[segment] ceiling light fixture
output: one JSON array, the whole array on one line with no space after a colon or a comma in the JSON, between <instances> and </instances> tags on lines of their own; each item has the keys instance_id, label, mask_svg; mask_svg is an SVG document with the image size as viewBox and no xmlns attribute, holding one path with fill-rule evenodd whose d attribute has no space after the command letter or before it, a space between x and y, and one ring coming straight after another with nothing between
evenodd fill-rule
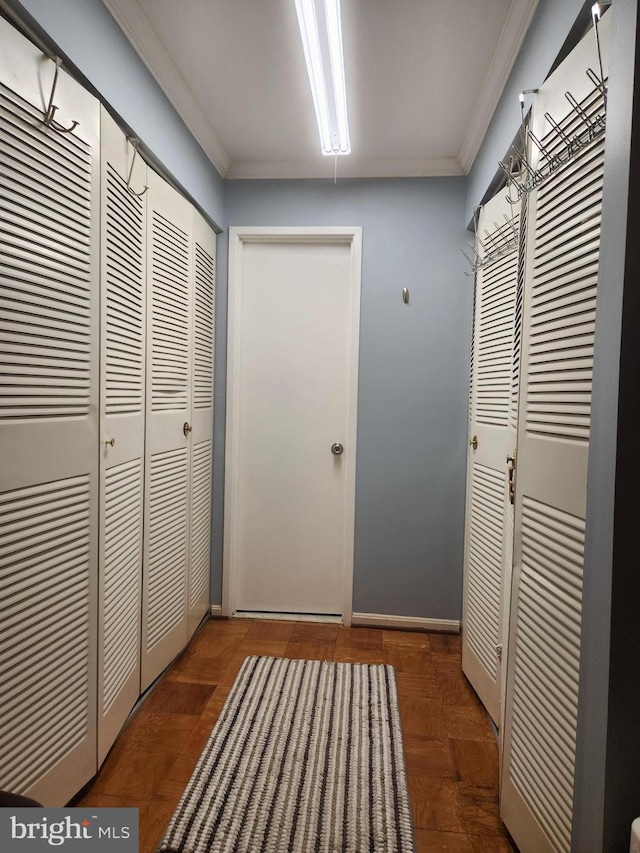
<instances>
[{"instance_id":1,"label":"ceiling light fixture","mask_svg":"<svg viewBox=\"0 0 640 853\"><path fill-rule=\"evenodd\" d=\"M344 155L350 153L342 40L340 5L340 0L295 0L307 68L320 135L322 152L326 155Z\"/></svg>"}]
</instances>

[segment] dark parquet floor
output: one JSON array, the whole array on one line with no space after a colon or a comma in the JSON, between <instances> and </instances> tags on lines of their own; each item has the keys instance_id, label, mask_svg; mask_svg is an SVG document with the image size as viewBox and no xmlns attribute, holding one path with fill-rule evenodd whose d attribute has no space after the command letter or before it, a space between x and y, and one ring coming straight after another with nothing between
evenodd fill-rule
<instances>
[{"instance_id":1,"label":"dark parquet floor","mask_svg":"<svg viewBox=\"0 0 640 853\"><path fill-rule=\"evenodd\" d=\"M500 818L498 808L498 751L489 718L461 671L461 645L460 636L346 627L336 624L238 619L209 621L129 721L92 785L85 791L79 804L90 806L134 806L140 809L140 853L153 853L185 787L244 658L252 654L350 662L389 663L396 668L409 785L414 821L417 853L512 853L516 850Z\"/></svg>"}]
</instances>

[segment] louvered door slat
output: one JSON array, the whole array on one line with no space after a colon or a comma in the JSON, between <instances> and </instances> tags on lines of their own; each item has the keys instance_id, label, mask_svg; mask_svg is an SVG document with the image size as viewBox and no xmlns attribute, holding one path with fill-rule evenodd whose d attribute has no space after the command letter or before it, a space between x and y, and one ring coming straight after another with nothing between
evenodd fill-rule
<instances>
[{"instance_id":1,"label":"louvered door slat","mask_svg":"<svg viewBox=\"0 0 640 853\"><path fill-rule=\"evenodd\" d=\"M151 455L150 466L149 561L147 569L149 596L147 611L147 646L150 651L176 626L184 619L185 598L186 594L184 568L187 543L188 457L187 448L179 449Z\"/></svg>"},{"instance_id":2,"label":"louvered door slat","mask_svg":"<svg viewBox=\"0 0 640 853\"><path fill-rule=\"evenodd\" d=\"M0 495L0 531L4 532L5 521L10 527L9 540L0 557L0 597L3 603L1 616L0 667L3 702L3 723L0 734L0 776L4 788L16 791L27 791L58 761L86 738L90 701L89 578L91 567L89 520L91 491L89 476L5 492ZM48 630L48 621L64 631L59 641L53 642ZM25 762L25 750L31 749L40 754L34 762ZM51 744L53 730L59 733L59 742ZM51 524L49 510L56 515L55 524ZM72 693L67 690L69 684L74 684ZM42 619L49 607L51 615Z\"/></svg>"},{"instance_id":3,"label":"louvered door slat","mask_svg":"<svg viewBox=\"0 0 640 853\"><path fill-rule=\"evenodd\" d=\"M211 502L212 440L195 445L193 453L192 472L190 583L190 607L194 607L208 586L210 566Z\"/></svg>"},{"instance_id":4,"label":"louvered door slat","mask_svg":"<svg viewBox=\"0 0 640 853\"><path fill-rule=\"evenodd\" d=\"M9 188L3 191L0 203L4 206L14 176L33 175L34 165L25 152L25 140L34 140L29 148L36 147L46 154L45 162L37 167L44 178L51 179L51 171L55 169L56 181L47 183L82 212L83 231L70 233L64 219L52 214L40 221L34 219L28 208L20 207L0 221L0 242L4 248L0 260L0 278L3 284L0 296L0 370L5 378L0 396L0 418L86 417L90 400L92 307L91 294L91 251L88 201L90 197L90 149L74 137L62 147L74 154L69 158L61 158L61 145L55 134L42 134L33 124L32 110L14 106L16 97L0 83L0 125L5 143L0 149L0 166L9 179ZM62 355L57 341L61 338L71 344L74 359L64 363L64 383L59 372L51 373L50 365L60 365ZM38 361L25 364L24 357L33 357L36 346ZM5 133L8 126L19 129L18 136ZM40 206L46 205L46 197L39 194ZM5 344L12 344L11 352L5 349Z\"/></svg>"},{"instance_id":5,"label":"louvered door slat","mask_svg":"<svg viewBox=\"0 0 640 853\"><path fill-rule=\"evenodd\" d=\"M196 242L195 249L195 272L196 278L194 348L194 408L209 408L213 407L214 327L215 299L214 280L214 259Z\"/></svg>"}]
</instances>

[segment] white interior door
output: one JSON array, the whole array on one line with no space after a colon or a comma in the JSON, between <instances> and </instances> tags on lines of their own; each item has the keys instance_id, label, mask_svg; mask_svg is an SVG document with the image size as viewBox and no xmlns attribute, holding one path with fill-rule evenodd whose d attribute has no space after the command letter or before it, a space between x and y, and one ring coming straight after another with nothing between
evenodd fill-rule
<instances>
[{"instance_id":1,"label":"white interior door","mask_svg":"<svg viewBox=\"0 0 640 853\"><path fill-rule=\"evenodd\" d=\"M476 275L470 413L463 611L463 670L496 724L501 725L502 647L505 643L504 626L510 591L513 537L513 515L509 494L507 456L515 456L517 406L513 378L518 359L514 357L514 340L519 253L518 249L519 215L507 199L508 193L503 189L482 208L478 221L479 255L484 263Z\"/></svg>"},{"instance_id":2,"label":"white interior door","mask_svg":"<svg viewBox=\"0 0 640 853\"><path fill-rule=\"evenodd\" d=\"M154 171L149 168L147 200L147 400L145 466L145 509L141 686L143 691L187 643L187 573L191 452L190 425L192 396L191 373L192 366L191 337L192 313L192 206Z\"/></svg>"},{"instance_id":3,"label":"white interior door","mask_svg":"<svg viewBox=\"0 0 640 853\"><path fill-rule=\"evenodd\" d=\"M140 655L144 472L145 379L146 199L135 195L127 189L127 181L134 154L131 144L103 107L101 113L101 224L102 244L101 267L101 371L99 589L99 700L98 759L101 763L140 694ZM147 181L147 165L138 157L135 161L131 178L131 189L141 193Z\"/></svg>"},{"instance_id":4,"label":"white interior door","mask_svg":"<svg viewBox=\"0 0 640 853\"><path fill-rule=\"evenodd\" d=\"M329 229L285 231L230 229L230 302L229 387L231 395L228 424L225 575L226 607L239 610L350 615L350 596L352 583L358 329L360 269L360 229ZM338 456L331 451L334 443L345 448Z\"/></svg>"},{"instance_id":5,"label":"white interior door","mask_svg":"<svg viewBox=\"0 0 640 853\"><path fill-rule=\"evenodd\" d=\"M55 96L55 119L61 128L80 122L73 132L65 133L43 126L43 116L53 84L55 64L0 18L0 370L2 377L0 396L0 542L0 694L3 698L0 731L0 788L28 794L49 806L63 806L96 772L96 592L97 588L99 277L99 103L61 70Z\"/></svg>"},{"instance_id":6,"label":"white interior door","mask_svg":"<svg viewBox=\"0 0 640 853\"><path fill-rule=\"evenodd\" d=\"M213 454L214 351L215 305L215 273L216 235L202 217L193 211L193 323L192 376L193 387L191 420L192 434L191 488L189 530L188 609L188 633L190 637L209 608L211 533L211 493Z\"/></svg>"},{"instance_id":7,"label":"white interior door","mask_svg":"<svg viewBox=\"0 0 640 853\"><path fill-rule=\"evenodd\" d=\"M518 461L513 590L501 798L502 816L522 853L568 853L571 849L576 727L579 673L582 584L592 369L604 151L604 138L599 136L531 193L525 288L520 419L518 429ZM603 114L602 96L596 93L585 69L598 69L594 37L591 31L538 91L533 108L533 132L551 154L563 153L569 139L586 131L584 115ZM602 20L600 33L606 70L609 14ZM565 95L568 90L582 105L583 117L573 113ZM548 120L548 114L563 126L559 134ZM532 167L542 165L538 151Z\"/></svg>"}]
</instances>

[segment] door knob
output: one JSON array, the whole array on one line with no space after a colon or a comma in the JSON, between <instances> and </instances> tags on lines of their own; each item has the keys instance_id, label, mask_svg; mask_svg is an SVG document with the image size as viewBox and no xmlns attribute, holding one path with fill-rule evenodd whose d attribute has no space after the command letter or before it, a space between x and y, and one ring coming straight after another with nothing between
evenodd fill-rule
<instances>
[{"instance_id":1,"label":"door knob","mask_svg":"<svg viewBox=\"0 0 640 853\"><path fill-rule=\"evenodd\" d=\"M344 449L343 444L337 442L331 445L331 451L335 456L339 456L343 453Z\"/></svg>"},{"instance_id":2,"label":"door knob","mask_svg":"<svg viewBox=\"0 0 640 853\"><path fill-rule=\"evenodd\" d=\"M115 445L115 437L114 439L113 437L105 441L105 446L109 446L114 447Z\"/></svg>"},{"instance_id":3,"label":"door knob","mask_svg":"<svg viewBox=\"0 0 640 853\"><path fill-rule=\"evenodd\" d=\"M478 446L478 440L477 435L475 435L470 439L469 444L473 448L474 452L477 448Z\"/></svg>"},{"instance_id":4,"label":"door knob","mask_svg":"<svg viewBox=\"0 0 640 853\"><path fill-rule=\"evenodd\" d=\"M189 434L192 430L192 426L187 422L186 421L183 425L183 432L186 438Z\"/></svg>"}]
</instances>

